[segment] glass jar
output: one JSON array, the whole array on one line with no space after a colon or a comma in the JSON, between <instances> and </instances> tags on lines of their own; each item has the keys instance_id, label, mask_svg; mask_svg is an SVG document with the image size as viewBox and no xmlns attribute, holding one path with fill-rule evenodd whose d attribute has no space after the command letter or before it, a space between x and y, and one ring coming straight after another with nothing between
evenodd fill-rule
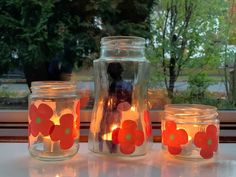
<instances>
[{"instance_id":1,"label":"glass jar","mask_svg":"<svg viewBox=\"0 0 236 177\"><path fill-rule=\"evenodd\" d=\"M95 100L90 127L89 140L89 149L94 152L112 155L125 156L135 156L144 155L147 151L147 145L151 135L151 125L149 115L147 108L147 87L149 63L146 59L144 53L145 40L139 37L123 36L116 36L112 37L104 37L101 41L101 57L94 61L95 91Z\"/></svg>"},{"instance_id":2,"label":"glass jar","mask_svg":"<svg viewBox=\"0 0 236 177\"><path fill-rule=\"evenodd\" d=\"M30 154L34 157L41 160L63 160L71 157L76 154L79 148L79 142L80 104L78 97L76 93L76 84L72 82L58 82L33 82L31 87L32 93L29 97L28 118L29 126L28 140L29 138L29 146L28 146Z\"/></svg>"},{"instance_id":3,"label":"glass jar","mask_svg":"<svg viewBox=\"0 0 236 177\"><path fill-rule=\"evenodd\" d=\"M165 115L162 121L162 141L163 149L173 156L177 158L192 159L210 159L214 157L217 153L219 141L219 122L217 110L216 108L212 106L193 104L171 104L165 106Z\"/></svg>"}]
</instances>

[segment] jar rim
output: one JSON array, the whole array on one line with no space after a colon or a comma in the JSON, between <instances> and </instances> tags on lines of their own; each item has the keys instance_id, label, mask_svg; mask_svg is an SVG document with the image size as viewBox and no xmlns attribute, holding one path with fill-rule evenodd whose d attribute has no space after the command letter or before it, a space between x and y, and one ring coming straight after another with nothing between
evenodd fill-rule
<instances>
[{"instance_id":1,"label":"jar rim","mask_svg":"<svg viewBox=\"0 0 236 177\"><path fill-rule=\"evenodd\" d=\"M111 40L136 40L141 42L145 42L145 39L141 37L135 36L108 36L106 37L102 37L101 42L101 43Z\"/></svg>"},{"instance_id":2,"label":"jar rim","mask_svg":"<svg viewBox=\"0 0 236 177\"><path fill-rule=\"evenodd\" d=\"M43 91L41 92L52 91L58 92L63 91L75 92L76 90L76 83L73 81L35 81L31 83L31 88L32 92Z\"/></svg>"},{"instance_id":3,"label":"jar rim","mask_svg":"<svg viewBox=\"0 0 236 177\"><path fill-rule=\"evenodd\" d=\"M217 108L213 106L206 105L200 104L169 104L165 105L165 113L172 115L178 116L182 118L186 118L190 116L193 116L199 118L204 118L212 114L218 114L217 112Z\"/></svg>"},{"instance_id":4,"label":"jar rim","mask_svg":"<svg viewBox=\"0 0 236 177\"><path fill-rule=\"evenodd\" d=\"M131 48L143 48L145 44L145 39L141 37L133 36L109 36L107 37L103 37L101 40L101 47L116 48L128 47Z\"/></svg>"}]
</instances>

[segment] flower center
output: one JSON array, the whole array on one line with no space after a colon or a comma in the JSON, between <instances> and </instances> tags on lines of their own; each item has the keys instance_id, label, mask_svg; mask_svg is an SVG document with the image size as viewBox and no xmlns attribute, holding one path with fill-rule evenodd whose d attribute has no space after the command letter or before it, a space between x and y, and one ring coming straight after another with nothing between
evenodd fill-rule
<instances>
[{"instance_id":1,"label":"flower center","mask_svg":"<svg viewBox=\"0 0 236 177\"><path fill-rule=\"evenodd\" d=\"M212 140L210 139L208 139L207 143L208 145L212 145Z\"/></svg>"},{"instance_id":2,"label":"flower center","mask_svg":"<svg viewBox=\"0 0 236 177\"><path fill-rule=\"evenodd\" d=\"M128 134L125 136L126 140L130 140L132 137L132 135L130 134Z\"/></svg>"},{"instance_id":3,"label":"flower center","mask_svg":"<svg viewBox=\"0 0 236 177\"><path fill-rule=\"evenodd\" d=\"M68 135L70 132L70 128L66 128L65 130L65 134Z\"/></svg>"},{"instance_id":4,"label":"flower center","mask_svg":"<svg viewBox=\"0 0 236 177\"><path fill-rule=\"evenodd\" d=\"M169 138L170 138L171 142L172 141L176 138L175 137L172 133Z\"/></svg>"},{"instance_id":5,"label":"flower center","mask_svg":"<svg viewBox=\"0 0 236 177\"><path fill-rule=\"evenodd\" d=\"M36 118L36 123L39 124L41 123L41 118L39 117Z\"/></svg>"}]
</instances>

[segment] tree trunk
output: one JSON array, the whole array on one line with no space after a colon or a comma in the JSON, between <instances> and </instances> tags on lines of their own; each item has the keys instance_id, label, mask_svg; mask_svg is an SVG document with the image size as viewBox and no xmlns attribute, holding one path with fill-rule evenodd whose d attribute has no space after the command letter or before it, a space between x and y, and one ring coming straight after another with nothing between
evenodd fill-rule
<instances>
[{"instance_id":1,"label":"tree trunk","mask_svg":"<svg viewBox=\"0 0 236 177\"><path fill-rule=\"evenodd\" d=\"M176 77L176 70L175 72L176 66L176 59L172 56L170 60L169 69L169 81L168 92L168 96L171 98L173 98L173 94L175 85Z\"/></svg>"}]
</instances>

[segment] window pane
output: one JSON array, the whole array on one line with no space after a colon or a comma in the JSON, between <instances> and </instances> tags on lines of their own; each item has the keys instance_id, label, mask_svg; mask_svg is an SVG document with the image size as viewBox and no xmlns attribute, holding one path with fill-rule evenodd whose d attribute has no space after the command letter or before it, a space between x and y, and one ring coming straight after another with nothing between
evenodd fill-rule
<instances>
[{"instance_id":1,"label":"window pane","mask_svg":"<svg viewBox=\"0 0 236 177\"><path fill-rule=\"evenodd\" d=\"M30 92L30 82L37 80L73 80L78 81L78 91L80 95L83 109L92 109L94 100L93 67L93 60L99 58L100 52L100 40L102 36L119 35L132 35L144 37L147 41L146 56L151 62L151 69L148 93L149 99L149 107L154 110L163 108L166 103L198 103L216 106L220 109L236 109L236 103L236 30L236 8L235 1L231 0L226 1L222 0L139 0L127 1L123 0L99 1L80 0L76 1L55 1L51 0L46 2L9 0L0 1L0 82L0 109L27 109L27 96Z\"/></svg>"}]
</instances>

